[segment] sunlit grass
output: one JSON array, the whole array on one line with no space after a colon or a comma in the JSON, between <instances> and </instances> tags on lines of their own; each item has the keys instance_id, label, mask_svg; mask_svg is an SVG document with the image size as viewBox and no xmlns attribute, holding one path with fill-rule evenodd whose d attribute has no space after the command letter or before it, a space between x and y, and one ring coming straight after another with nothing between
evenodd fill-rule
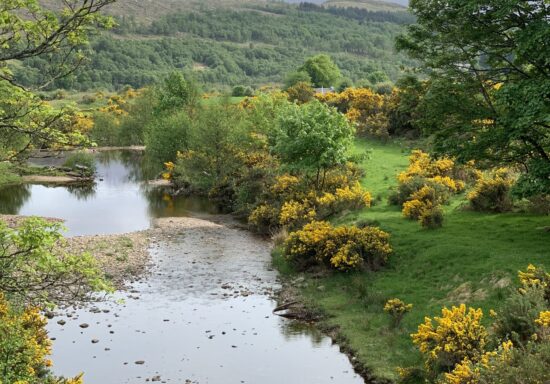
<instances>
[{"instance_id":1,"label":"sunlit grass","mask_svg":"<svg viewBox=\"0 0 550 384\"><path fill-rule=\"evenodd\" d=\"M305 297L323 309L328 315L328 324L339 325L362 361L372 368L379 377L396 378L395 368L419 364L420 356L413 347L409 334L413 332L425 316L437 315L442 307L463 303L483 308L486 314L492 308L498 310L504 299L517 281L517 271L532 263L550 267L550 233L543 231L542 227L550 225L550 217L515 213L499 214L483 214L464 210L465 196L460 194L445 209L445 220L443 228L435 230L424 230L417 222L406 220L398 208L387 204L388 188L396 185L395 175L407 166L408 150L395 143L384 144L358 140L353 151L359 153L369 149L370 157L361 164L367 172L363 184L378 200L372 208L335 218L336 224L349 224L361 221L372 222L391 233L394 252L388 264L383 270L371 273L336 274L317 280L311 280L304 292ZM389 330L390 319L383 311L384 302L394 296L414 305L413 311L404 318L400 330Z\"/></svg>"}]
</instances>

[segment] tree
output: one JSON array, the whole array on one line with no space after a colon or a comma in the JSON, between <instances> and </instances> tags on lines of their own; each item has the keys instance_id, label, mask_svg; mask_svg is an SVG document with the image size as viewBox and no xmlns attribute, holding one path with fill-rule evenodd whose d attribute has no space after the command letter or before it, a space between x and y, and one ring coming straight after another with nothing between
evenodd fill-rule
<instances>
[{"instance_id":1,"label":"tree","mask_svg":"<svg viewBox=\"0 0 550 384\"><path fill-rule=\"evenodd\" d=\"M15 229L10 229L4 223L0 223L0 293L4 293L20 302L36 304L52 303L73 303L86 297L90 291L104 290L109 288L102 279L102 275L97 267L96 261L90 254L75 255L65 250L61 233L62 225L57 222L50 222L37 218L30 218L23 222Z\"/></svg>"},{"instance_id":2,"label":"tree","mask_svg":"<svg viewBox=\"0 0 550 384\"><path fill-rule=\"evenodd\" d=\"M81 135L71 135L68 115L70 111L56 110L42 101L29 90L22 86L20 80L13 75L11 63L41 56L50 64L45 67L41 74L43 81L38 88L42 88L71 73L85 61L84 50L87 43L87 36L94 27L107 28L112 25L112 20L100 14L101 9L115 0L71 0L59 1L62 9L55 11L49 10L39 4L38 0L3 0L0 4L0 159L11 159L33 147L37 147L54 142L65 144L81 140Z\"/></svg>"},{"instance_id":3,"label":"tree","mask_svg":"<svg viewBox=\"0 0 550 384\"><path fill-rule=\"evenodd\" d=\"M341 74L339 69L329 56L324 54L320 54L307 59L303 66L299 70L299 72L306 72L310 77L314 85L320 87L329 87L333 85L335 81L341 77Z\"/></svg>"},{"instance_id":4,"label":"tree","mask_svg":"<svg viewBox=\"0 0 550 384\"><path fill-rule=\"evenodd\" d=\"M173 72L167 77L166 77L157 89L157 101L156 111L160 113L172 110L175 110L196 105L199 95L199 90L195 83L191 80L185 78L181 72Z\"/></svg>"},{"instance_id":5,"label":"tree","mask_svg":"<svg viewBox=\"0 0 550 384\"><path fill-rule=\"evenodd\" d=\"M302 71L297 71L291 72L286 76L284 84L285 85L284 89L287 90L287 89L292 87L299 83L305 83L309 85L313 84L312 83L312 80L308 72L301 70Z\"/></svg>"},{"instance_id":6,"label":"tree","mask_svg":"<svg viewBox=\"0 0 550 384\"><path fill-rule=\"evenodd\" d=\"M454 0L443 2L432 0L413 0L409 6L418 19L418 24L409 26L407 33L398 39L398 47L422 63L423 69L431 75L426 92L420 106L420 124L435 136L435 147L438 152L450 154L463 161L476 159L495 164L507 163L521 166L531 177L522 178L524 182L534 184L534 188L524 188L525 191L541 191L540 185L549 185L550 173L550 67L547 62L550 55L550 8L545 0L528 1L506 0Z\"/></svg>"},{"instance_id":7,"label":"tree","mask_svg":"<svg viewBox=\"0 0 550 384\"><path fill-rule=\"evenodd\" d=\"M272 150L280 157L283 164L296 171L304 172L312 177L316 189L322 188L325 174L330 169L347 161L348 150L353 140L355 131L344 116L336 110L316 100L302 105L292 104L280 115L278 125L271 134Z\"/></svg>"}]
</instances>

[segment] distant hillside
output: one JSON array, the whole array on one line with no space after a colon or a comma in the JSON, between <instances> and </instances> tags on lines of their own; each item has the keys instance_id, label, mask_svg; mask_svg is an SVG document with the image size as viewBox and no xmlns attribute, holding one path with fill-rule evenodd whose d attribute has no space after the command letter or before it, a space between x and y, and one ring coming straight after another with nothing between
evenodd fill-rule
<instances>
[{"instance_id":1,"label":"distant hillside","mask_svg":"<svg viewBox=\"0 0 550 384\"><path fill-rule=\"evenodd\" d=\"M374 11L403 11L408 5L408 0L350 0L346 1L338 0L329 0L322 3L326 6L344 7L353 7L362 8Z\"/></svg>"},{"instance_id":2,"label":"distant hillside","mask_svg":"<svg viewBox=\"0 0 550 384\"><path fill-rule=\"evenodd\" d=\"M402 67L413 64L403 55L397 54L394 49L394 40L407 24L415 21L402 7L388 5L393 11L325 6L310 4L291 5L280 2L252 0L120 0L109 11L118 18L118 28L93 39L89 56L90 64L72 76L56 82L56 87L80 90L100 89L117 89L126 85L141 87L156 81L173 70L193 72L195 77L208 88L225 88L239 84L257 86L282 82L288 73L297 69L307 57L320 53L329 53L341 69L344 76L354 81L367 81L374 83L398 79ZM17 75L26 86L40 82L48 64L44 59L33 58L17 68ZM53 4L62 0L42 0ZM370 4L382 4L373 0ZM363 1L352 4L367 4Z\"/></svg>"}]
</instances>

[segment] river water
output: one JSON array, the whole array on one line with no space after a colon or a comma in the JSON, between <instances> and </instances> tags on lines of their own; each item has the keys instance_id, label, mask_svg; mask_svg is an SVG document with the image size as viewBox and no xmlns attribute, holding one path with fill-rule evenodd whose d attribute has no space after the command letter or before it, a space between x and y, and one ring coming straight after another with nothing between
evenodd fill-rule
<instances>
[{"instance_id":1,"label":"river water","mask_svg":"<svg viewBox=\"0 0 550 384\"><path fill-rule=\"evenodd\" d=\"M285 383L290 384L363 383L344 354L314 327L281 318L271 313L276 304L271 294L279 287L276 274L270 266L270 243L238 228L230 219L212 215L214 211L206 202L195 199L171 199L160 190L143 185L139 155L130 153L98 154L98 173L100 179L93 188L29 186L20 186L0 190L0 213L51 216L65 219L69 235L114 234L146 229L158 217L193 217L185 227L176 229L170 238L160 237L154 241L150 249L153 265L151 273L124 292L118 292L110 299L85 308L69 309L50 321L47 329L54 340L52 357L55 374L70 376L83 372L86 384L112 384L149 382L219 384L242 383L265 384Z\"/></svg>"}]
</instances>

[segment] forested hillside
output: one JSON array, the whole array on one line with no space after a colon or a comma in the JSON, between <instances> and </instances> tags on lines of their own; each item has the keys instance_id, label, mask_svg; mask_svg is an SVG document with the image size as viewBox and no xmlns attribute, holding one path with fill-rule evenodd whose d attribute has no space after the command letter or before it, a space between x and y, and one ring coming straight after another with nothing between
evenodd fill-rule
<instances>
[{"instance_id":1,"label":"forested hillside","mask_svg":"<svg viewBox=\"0 0 550 384\"><path fill-rule=\"evenodd\" d=\"M401 66L408 66L412 61L394 51L394 39L413 18L404 11L391 12L371 10L367 8L323 7L311 4L288 5L283 3L243 2L222 1L213 3L184 2L169 14L159 9L155 18L151 19L150 11L155 9L145 7L146 14L137 12L133 2L120 2L113 12L117 16L118 27L92 39L88 56L88 64L70 76L52 84L51 88L63 88L79 90L103 89L118 89L127 85L137 88L152 83L176 68L186 71L193 71L197 80L208 87L217 88L240 84L256 86L282 82L287 73L296 69L308 57L321 52L329 53L341 69L344 76L356 81L363 80L375 82L397 79ZM42 84L47 73L48 58L42 57L25 61L17 70L17 75L25 85ZM129 7L126 16L120 9L125 6Z\"/></svg>"}]
</instances>

